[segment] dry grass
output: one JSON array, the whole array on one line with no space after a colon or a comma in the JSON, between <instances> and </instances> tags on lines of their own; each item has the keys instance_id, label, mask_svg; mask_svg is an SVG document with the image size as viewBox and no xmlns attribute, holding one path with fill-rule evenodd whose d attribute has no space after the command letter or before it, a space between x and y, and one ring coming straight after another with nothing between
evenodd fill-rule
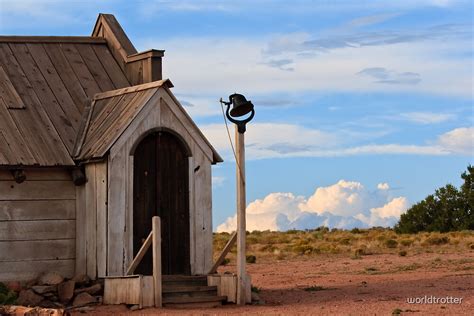
<instances>
[{"instance_id":1,"label":"dry grass","mask_svg":"<svg viewBox=\"0 0 474 316\"><path fill-rule=\"evenodd\" d=\"M316 256L331 254L345 255L349 258L358 259L371 254L396 254L402 256L409 256L422 253L455 253L473 250L474 240L474 231L466 231L443 233L396 234L393 230L380 228L344 230L330 229L323 227L314 230L302 231L291 230L287 232L255 231L247 233L247 256L256 256L256 262L265 262L297 258L310 258ZM216 258L231 236L227 233L214 233L214 254ZM236 249L235 245L229 255L230 262L235 262Z\"/></svg>"}]
</instances>

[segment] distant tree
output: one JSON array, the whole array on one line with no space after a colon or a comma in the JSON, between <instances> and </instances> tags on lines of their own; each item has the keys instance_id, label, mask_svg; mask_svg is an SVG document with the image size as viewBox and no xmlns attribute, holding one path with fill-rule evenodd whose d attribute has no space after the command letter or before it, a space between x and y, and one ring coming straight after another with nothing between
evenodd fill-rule
<instances>
[{"instance_id":1,"label":"distant tree","mask_svg":"<svg viewBox=\"0 0 474 316\"><path fill-rule=\"evenodd\" d=\"M395 231L399 233L414 233L422 231L437 231L442 232L462 230L474 230L474 216L473 212L474 206L474 167L469 165L466 172L461 175L464 182L459 190L450 184L436 190L434 194L427 197L422 201L414 205L404 214L402 214L398 223L395 227Z\"/></svg>"}]
</instances>

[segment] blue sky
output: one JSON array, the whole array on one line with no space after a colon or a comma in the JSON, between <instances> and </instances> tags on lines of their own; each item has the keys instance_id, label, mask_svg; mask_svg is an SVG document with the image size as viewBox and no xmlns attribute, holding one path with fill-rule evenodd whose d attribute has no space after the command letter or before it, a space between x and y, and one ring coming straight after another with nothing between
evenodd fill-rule
<instances>
[{"instance_id":1,"label":"blue sky","mask_svg":"<svg viewBox=\"0 0 474 316\"><path fill-rule=\"evenodd\" d=\"M16 35L89 35L99 12L114 13L138 50L165 49L164 75L175 83L174 93L225 159L224 163L213 168L213 189L214 229L231 230L235 221L235 166L226 136L218 100L236 91L244 94L255 103L257 113L247 132L248 229L270 229L307 228L320 225L340 227L392 225L405 209L447 183L460 184L460 174L473 159L473 5L471 1L430 0L410 1L58 1L20 1L0 0L0 33Z\"/></svg>"}]
</instances>

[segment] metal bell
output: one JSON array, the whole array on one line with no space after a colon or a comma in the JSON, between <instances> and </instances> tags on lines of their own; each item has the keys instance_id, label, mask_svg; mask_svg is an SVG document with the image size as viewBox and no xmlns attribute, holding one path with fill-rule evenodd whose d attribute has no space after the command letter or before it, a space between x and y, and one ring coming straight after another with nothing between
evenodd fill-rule
<instances>
[{"instance_id":1,"label":"metal bell","mask_svg":"<svg viewBox=\"0 0 474 316\"><path fill-rule=\"evenodd\" d=\"M230 111L231 116L235 117L239 117L247 114L251 112L254 107L254 106L251 102L246 100L245 96L244 96L240 94L233 94L228 98L232 101L233 107Z\"/></svg>"}]
</instances>

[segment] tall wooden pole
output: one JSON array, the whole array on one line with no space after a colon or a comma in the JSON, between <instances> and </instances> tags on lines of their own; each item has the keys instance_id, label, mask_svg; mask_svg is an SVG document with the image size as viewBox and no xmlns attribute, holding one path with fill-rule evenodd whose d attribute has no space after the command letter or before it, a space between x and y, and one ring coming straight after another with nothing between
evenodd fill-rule
<instances>
[{"instance_id":1,"label":"tall wooden pole","mask_svg":"<svg viewBox=\"0 0 474 316\"><path fill-rule=\"evenodd\" d=\"M245 305L246 301L246 244L246 198L245 175L245 155L244 134L238 132L237 126L235 126L235 136L236 148L237 164L236 168L237 190L237 275L238 279L237 288L237 304L241 305Z\"/></svg>"}]
</instances>

